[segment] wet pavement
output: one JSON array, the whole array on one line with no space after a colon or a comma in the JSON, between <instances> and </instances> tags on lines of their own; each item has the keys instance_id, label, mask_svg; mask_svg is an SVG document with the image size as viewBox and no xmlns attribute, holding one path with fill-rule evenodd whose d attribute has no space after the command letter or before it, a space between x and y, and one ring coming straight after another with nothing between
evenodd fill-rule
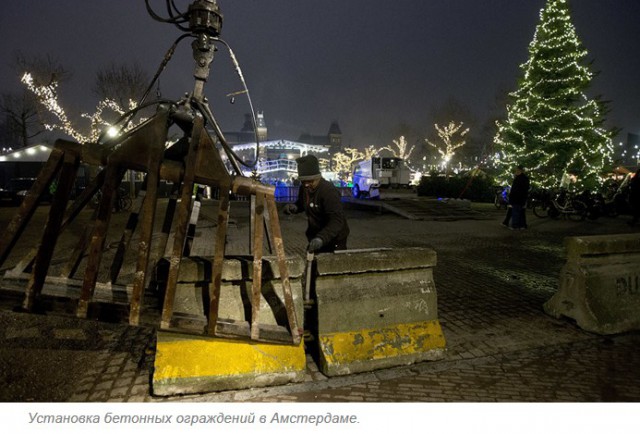
<instances>
[{"instance_id":1,"label":"wet pavement","mask_svg":"<svg viewBox=\"0 0 640 434\"><path fill-rule=\"evenodd\" d=\"M432 247L439 255L434 275L438 297L439 318L448 344L445 359L343 377L328 378L321 374L310 356L305 382L273 387L173 397L154 397L150 384L154 358L155 332L152 326L132 327L122 323L75 319L73 301L58 298L45 301L42 314L15 313L12 309L21 303L21 293L6 287L0 290L0 401L11 402L327 402L640 402L640 331L602 337L582 330L570 319L554 319L543 312L542 305L555 293L564 259L563 238L567 236L640 232L640 228L629 228L626 216L579 222L543 219L528 215L529 230L512 232L500 226L504 212L484 204L472 204L473 213L466 216L457 209L448 219L440 213L438 219L409 220L391 213L350 204L347 211L351 230L349 248L404 247ZM227 254L244 253L248 245L246 204L233 204ZM193 249L194 254L211 255L216 217L214 204L205 202ZM306 244L303 234L306 223L303 216L281 217L281 225L287 254L302 254ZM47 207L40 208L29 231L39 232ZM29 248L26 242L15 247L16 254L4 265L5 269ZM5 225L12 213L10 208L0 208L0 223ZM122 229L127 216L121 215L114 218L115 229ZM62 239L61 253L73 243Z\"/></svg>"}]
</instances>

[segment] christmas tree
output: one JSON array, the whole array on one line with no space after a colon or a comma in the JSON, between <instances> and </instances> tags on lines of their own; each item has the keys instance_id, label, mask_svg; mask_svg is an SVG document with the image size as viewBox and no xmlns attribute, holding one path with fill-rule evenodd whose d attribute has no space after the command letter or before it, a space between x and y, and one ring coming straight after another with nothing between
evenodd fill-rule
<instances>
[{"instance_id":1,"label":"christmas tree","mask_svg":"<svg viewBox=\"0 0 640 434\"><path fill-rule=\"evenodd\" d=\"M517 90L510 94L513 103L507 107L507 121L499 122L495 143L498 153L496 162L503 182L511 180L516 166L521 165L529 172L533 184L545 188L558 187L563 177L571 176L576 178L576 187L580 189L594 189L602 183L601 175L612 165L614 131L603 128L605 104L597 98L589 100L584 92L588 89L593 75L585 61L587 53L578 38L575 28L571 22L568 0L548 0L546 7L540 11L540 20L529 48L529 60L520 67L524 73Z\"/></svg>"}]
</instances>

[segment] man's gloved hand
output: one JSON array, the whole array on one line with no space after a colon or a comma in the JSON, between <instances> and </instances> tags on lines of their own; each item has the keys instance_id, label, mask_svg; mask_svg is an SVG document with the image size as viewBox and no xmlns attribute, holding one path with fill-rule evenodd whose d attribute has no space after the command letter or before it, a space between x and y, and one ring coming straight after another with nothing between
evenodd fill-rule
<instances>
[{"instance_id":1,"label":"man's gloved hand","mask_svg":"<svg viewBox=\"0 0 640 434\"><path fill-rule=\"evenodd\" d=\"M307 248L307 251L311 252L315 252L320 249L323 245L323 242L321 238L313 238L310 242Z\"/></svg>"},{"instance_id":2,"label":"man's gloved hand","mask_svg":"<svg viewBox=\"0 0 640 434\"><path fill-rule=\"evenodd\" d=\"M298 209L296 205L289 203L291 204L286 204L283 209L284 214L288 215L297 213Z\"/></svg>"}]
</instances>

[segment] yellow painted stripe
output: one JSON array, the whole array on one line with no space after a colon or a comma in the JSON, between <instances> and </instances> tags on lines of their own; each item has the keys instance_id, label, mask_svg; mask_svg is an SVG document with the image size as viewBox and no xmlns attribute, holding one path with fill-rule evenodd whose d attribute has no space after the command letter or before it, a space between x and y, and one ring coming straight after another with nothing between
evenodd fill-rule
<instances>
[{"instance_id":1,"label":"yellow painted stripe","mask_svg":"<svg viewBox=\"0 0 640 434\"><path fill-rule=\"evenodd\" d=\"M224 377L257 374L303 371L306 366L304 347L302 343L298 346L255 343L211 338L201 339L162 339L158 337L155 362L154 381L198 377Z\"/></svg>"},{"instance_id":2,"label":"yellow painted stripe","mask_svg":"<svg viewBox=\"0 0 640 434\"><path fill-rule=\"evenodd\" d=\"M323 353L328 364L348 364L358 361L390 358L424 352L433 349L443 349L446 345L439 321L432 321L404 324L398 324L393 326L376 329L363 329L358 331L324 334L319 338Z\"/></svg>"}]
</instances>

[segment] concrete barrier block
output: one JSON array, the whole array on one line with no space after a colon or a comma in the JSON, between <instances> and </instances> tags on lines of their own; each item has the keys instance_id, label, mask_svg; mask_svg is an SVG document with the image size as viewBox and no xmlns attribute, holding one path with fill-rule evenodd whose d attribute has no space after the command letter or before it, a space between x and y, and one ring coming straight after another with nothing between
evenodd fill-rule
<instances>
[{"instance_id":1,"label":"concrete barrier block","mask_svg":"<svg viewBox=\"0 0 640 434\"><path fill-rule=\"evenodd\" d=\"M616 235L605 235L574 237L567 237L564 242L568 261L574 261L583 262L592 259L598 259L607 256L614 256L640 253L640 236L637 234L618 234Z\"/></svg>"},{"instance_id":2,"label":"concrete barrier block","mask_svg":"<svg viewBox=\"0 0 640 434\"><path fill-rule=\"evenodd\" d=\"M190 282L211 281L213 257L184 257L180 263L178 282ZM252 280L253 272L253 258L250 256L240 256L232 258L225 258L222 270L222 281L235 281ZM267 280L281 278L276 256L264 256L262 265L263 279ZM287 257L285 260L290 278L300 278L304 271L304 263L300 257ZM157 270L158 277L162 279L162 274L168 270L168 259L162 259L159 263Z\"/></svg>"},{"instance_id":3,"label":"concrete barrier block","mask_svg":"<svg viewBox=\"0 0 640 434\"><path fill-rule=\"evenodd\" d=\"M408 249L396 250L386 249L378 251L349 251L342 253L317 255L317 275L315 281L320 370L327 376L343 375L408 364L426 360L435 360L443 357L446 343L437 317L437 297L432 268L436 262L436 253L431 249Z\"/></svg>"},{"instance_id":4,"label":"concrete barrier block","mask_svg":"<svg viewBox=\"0 0 640 434\"><path fill-rule=\"evenodd\" d=\"M321 276L335 274L346 274L367 273L373 271L394 271L404 269L411 269L430 268L435 267L437 260L437 256L435 251L431 249L419 248L407 248L405 249L377 249L355 250L340 251L330 255L326 254L317 255L317 274Z\"/></svg>"},{"instance_id":5,"label":"concrete barrier block","mask_svg":"<svg viewBox=\"0 0 640 434\"><path fill-rule=\"evenodd\" d=\"M437 320L437 296L431 268L380 272L363 273L358 275L346 274L341 275L319 276L316 281L316 287L318 310L318 329L320 333L329 333L381 327L397 324Z\"/></svg>"},{"instance_id":6,"label":"concrete barrier block","mask_svg":"<svg viewBox=\"0 0 640 434\"><path fill-rule=\"evenodd\" d=\"M279 385L303 380L306 368L306 358L303 342L299 345L257 342L237 337L248 336L251 319L252 261L246 258L225 259L220 293L218 334L227 338L214 338L204 335L206 331L209 289L212 284L211 266L213 258L185 258L181 264L175 296L172 323L173 330L193 332L195 335L180 333L159 331L158 335L152 383L154 394L161 396L196 393ZM288 324L280 274L275 259L267 258L263 263L263 276L259 323L260 327L260 338L286 342L288 335L283 325ZM295 276L290 279L294 306L299 326L305 322L300 278L302 267L302 258L288 258L288 265ZM159 265L157 275L161 287L166 273L167 261Z\"/></svg>"},{"instance_id":7,"label":"concrete barrier block","mask_svg":"<svg viewBox=\"0 0 640 434\"><path fill-rule=\"evenodd\" d=\"M544 309L547 314L557 318L564 316L575 320L578 325L585 330L605 335L640 329L640 236L636 233L619 235L584 237L571 237L564 242L567 249L567 263L563 266L560 275L558 292L544 304Z\"/></svg>"},{"instance_id":8,"label":"concrete barrier block","mask_svg":"<svg viewBox=\"0 0 640 434\"><path fill-rule=\"evenodd\" d=\"M297 346L270 344L191 336L159 331L158 336L152 383L153 394L159 396L168 396L178 394L187 394L280 385L304 380L306 361L303 343Z\"/></svg>"},{"instance_id":9,"label":"concrete barrier block","mask_svg":"<svg viewBox=\"0 0 640 434\"><path fill-rule=\"evenodd\" d=\"M327 376L333 376L346 375L411 364L429 360L438 360L443 358L446 344L439 322L435 320L415 323L402 323L389 326L370 329L361 329L357 331L329 333L320 334L319 340L320 352L320 370Z\"/></svg>"},{"instance_id":10,"label":"concrete barrier block","mask_svg":"<svg viewBox=\"0 0 640 434\"><path fill-rule=\"evenodd\" d=\"M174 302L174 313L192 316L206 322L205 311L208 307L208 296L209 288L212 283L211 267L213 258L207 257L189 257L181 262ZM253 264L251 257L226 258L223 268L223 280L220 293L219 318L240 321L250 320ZM265 257L263 263L263 276L260 312L260 323L270 325L282 324L287 321L282 284L279 271L275 257ZM287 257L287 265L290 275L290 284L298 323L303 324L304 315L301 278L305 263L300 257ZM162 261L158 266L157 274L162 286L169 262Z\"/></svg>"},{"instance_id":11,"label":"concrete barrier block","mask_svg":"<svg viewBox=\"0 0 640 434\"><path fill-rule=\"evenodd\" d=\"M221 285L219 311L219 318L240 321L249 321L251 313L251 282L236 283L232 282L223 282ZM183 282L177 284L174 302L174 313L187 315L206 323L205 312L208 307L208 303L204 306L210 282ZM263 283L260 307L260 323L268 325L286 324L286 312L281 281L270 280ZM298 324L303 324L304 313L301 280L290 280L293 298Z\"/></svg>"}]
</instances>

